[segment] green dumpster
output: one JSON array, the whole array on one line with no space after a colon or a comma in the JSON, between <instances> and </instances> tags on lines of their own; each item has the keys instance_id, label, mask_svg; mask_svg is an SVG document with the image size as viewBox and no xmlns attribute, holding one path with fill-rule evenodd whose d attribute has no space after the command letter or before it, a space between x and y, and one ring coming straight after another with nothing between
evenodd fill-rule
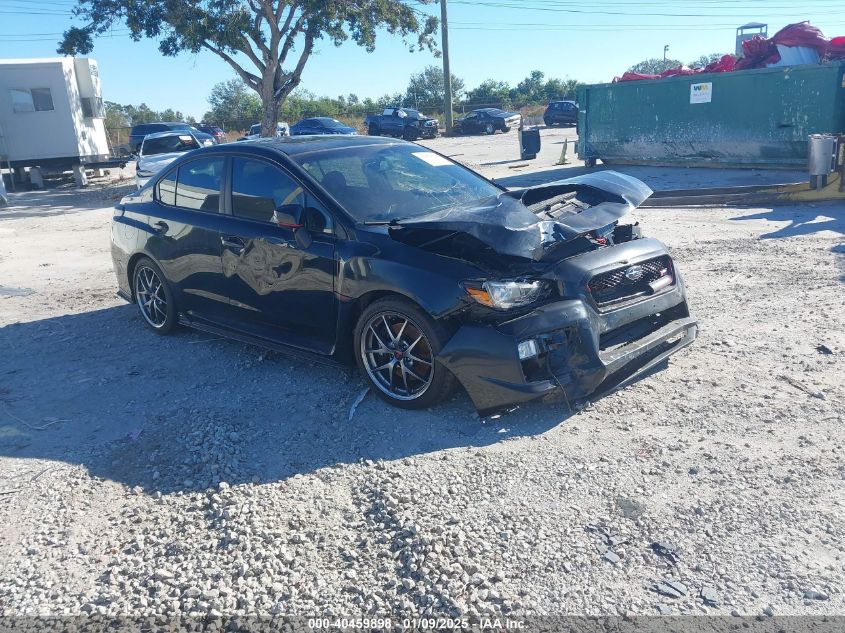
<instances>
[{"instance_id":1,"label":"green dumpster","mask_svg":"<svg viewBox=\"0 0 845 633\"><path fill-rule=\"evenodd\" d=\"M607 163L652 164L702 166L745 166L806 169L808 135L820 133L845 133L845 64L839 63L771 68L584 86L579 89L578 156L589 164L599 159Z\"/></svg>"}]
</instances>

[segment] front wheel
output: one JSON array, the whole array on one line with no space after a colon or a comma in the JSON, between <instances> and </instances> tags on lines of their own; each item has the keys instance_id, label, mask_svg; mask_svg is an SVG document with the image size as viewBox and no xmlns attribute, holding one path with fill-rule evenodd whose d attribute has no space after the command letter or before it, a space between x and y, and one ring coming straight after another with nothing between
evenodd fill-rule
<instances>
[{"instance_id":1,"label":"front wheel","mask_svg":"<svg viewBox=\"0 0 845 633\"><path fill-rule=\"evenodd\" d=\"M448 331L410 301L399 299L383 299L375 302L365 309L358 322L355 333L356 358L360 369L377 394L392 405L407 409L418 409L430 407L444 400L454 386L454 377L435 359L448 339Z\"/></svg>"},{"instance_id":2,"label":"front wheel","mask_svg":"<svg viewBox=\"0 0 845 633\"><path fill-rule=\"evenodd\" d=\"M417 140L418 136L416 131L412 129L406 129L403 133L403 139L407 141L413 141Z\"/></svg>"},{"instance_id":3,"label":"front wheel","mask_svg":"<svg viewBox=\"0 0 845 633\"><path fill-rule=\"evenodd\" d=\"M161 334L169 334L176 325L177 313L174 298L164 275L160 269L151 259L144 257L137 263L133 272L133 294L141 315L149 327Z\"/></svg>"}]
</instances>

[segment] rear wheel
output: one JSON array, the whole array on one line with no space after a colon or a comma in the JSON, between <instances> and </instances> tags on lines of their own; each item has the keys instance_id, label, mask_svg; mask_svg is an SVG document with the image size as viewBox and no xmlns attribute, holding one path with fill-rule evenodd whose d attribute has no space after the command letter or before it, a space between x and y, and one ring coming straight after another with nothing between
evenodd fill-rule
<instances>
[{"instance_id":1,"label":"rear wheel","mask_svg":"<svg viewBox=\"0 0 845 633\"><path fill-rule=\"evenodd\" d=\"M160 269L151 259L144 257L137 262L133 272L133 295L142 317L149 327L161 334L166 334L172 331L177 321L177 313L174 298L164 275Z\"/></svg>"},{"instance_id":2,"label":"rear wheel","mask_svg":"<svg viewBox=\"0 0 845 633\"><path fill-rule=\"evenodd\" d=\"M484 130L487 135L491 135L494 134L495 130L492 124L488 123L487 125L486 123Z\"/></svg>"},{"instance_id":3,"label":"rear wheel","mask_svg":"<svg viewBox=\"0 0 845 633\"><path fill-rule=\"evenodd\" d=\"M371 124L368 128L368 135L374 136L378 136L379 134L379 130L377 126Z\"/></svg>"},{"instance_id":4,"label":"rear wheel","mask_svg":"<svg viewBox=\"0 0 845 633\"><path fill-rule=\"evenodd\" d=\"M435 359L448 339L448 331L411 302L403 299L383 299L375 302L365 309L358 322L355 334L356 359L363 374L379 396L395 406L408 409L426 408L441 402L454 387L454 377Z\"/></svg>"}]
</instances>

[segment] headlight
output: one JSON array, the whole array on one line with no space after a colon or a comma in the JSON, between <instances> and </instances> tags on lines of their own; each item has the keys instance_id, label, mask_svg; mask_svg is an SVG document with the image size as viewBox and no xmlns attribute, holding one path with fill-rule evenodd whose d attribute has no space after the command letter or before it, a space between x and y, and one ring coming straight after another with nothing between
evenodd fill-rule
<instances>
[{"instance_id":1,"label":"headlight","mask_svg":"<svg viewBox=\"0 0 845 633\"><path fill-rule=\"evenodd\" d=\"M540 281L487 281L480 288L469 286L465 287L469 295L479 303L486 306L501 309L508 309L527 305L538 300L547 294L548 288L544 282Z\"/></svg>"}]
</instances>

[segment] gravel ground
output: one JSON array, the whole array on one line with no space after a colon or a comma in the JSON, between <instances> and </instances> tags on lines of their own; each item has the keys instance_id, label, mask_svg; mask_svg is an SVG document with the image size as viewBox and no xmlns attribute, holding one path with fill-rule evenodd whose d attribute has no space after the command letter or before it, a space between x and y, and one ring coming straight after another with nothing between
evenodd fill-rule
<instances>
[{"instance_id":1,"label":"gravel ground","mask_svg":"<svg viewBox=\"0 0 845 633\"><path fill-rule=\"evenodd\" d=\"M133 308L115 299L108 245L110 207L123 189L111 188L12 195L12 206L0 214L0 615L53 614L392 614L845 614L845 380L844 204L766 209L661 209L636 212L645 232L666 241L686 278L693 308L701 322L701 338L656 373L572 416L560 401L529 404L497 418L479 419L463 392L431 411L400 412L368 394L350 417L350 409L366 385L356 372L305 362L187 330L165 338L145 330Z\"/></svg>"}]
</instances>

